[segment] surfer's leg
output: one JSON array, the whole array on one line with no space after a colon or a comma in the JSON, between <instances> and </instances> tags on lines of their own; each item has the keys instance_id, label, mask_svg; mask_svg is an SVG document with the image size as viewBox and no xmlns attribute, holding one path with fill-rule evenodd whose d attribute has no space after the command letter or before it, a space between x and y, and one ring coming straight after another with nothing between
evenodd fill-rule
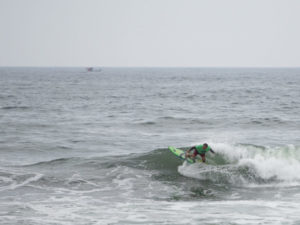
<instances>
[{"instance_id":1,"label":"surfer's leg","mask_svg":"<svg viewBox=\"0 0 300 225\"><path fill-rule=\"evenodd\" d=\"M194 161L198 153L196 149L193 151L193 155L192 153L191 157Z\"/></svg>"},{"instance_id":2,"label":"surfer's leg","mask_svg":"<svg viewBox=\"0 0 300 225\"><path fill-rule=\"evenodd\" d=\"M205 154L200 154L201 157L203 162L205 162L206 161Z\"/></svg>"}]
</instances>

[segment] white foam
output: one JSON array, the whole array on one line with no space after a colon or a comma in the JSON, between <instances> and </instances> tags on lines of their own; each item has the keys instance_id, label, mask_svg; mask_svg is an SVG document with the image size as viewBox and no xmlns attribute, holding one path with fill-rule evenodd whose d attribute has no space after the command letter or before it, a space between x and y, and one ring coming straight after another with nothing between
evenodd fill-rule
<instances>
[{"instance_id":1,"label":"white foam","mask_svg":"<svg viewBox=\"0 0 300 225\"><path fill-rule=\"evenodd\" d=\"M5 180L9 182L10 183L2 187L0 187L0 191L9 190L13 190L23 186L25 186L32 182L36 181L42 178L43 176L44 175L40 174L36 173L38 174L31 174L31 176L23 181L22 182L18 182L18 176L14 175L14 177L12 178L8 178Z\"/></svg>"},{"instance_id":2,"label":"white foam","mask_svg":"<svg viewBox=\"0 0 300 225\"><path fill-rule=\"evenodd\" d=\"M212 143L210 144L217 153L222 155L223 158L233 166L247 166L253 169L257 176L263 179L275 179L279 181L284 182L288 185L290 184L295 185L299 185L300 179L300 148L293 145L289 145L281 147L258 147L251 145L245 145L221 143ZM212 172L221 172L224 174L232 172L223 166L207 167L201 168L201 171L197 172L194 165L191 166L184 164L177 169L183 175L199 179L204 179L203 174L209 170ZM233 182L236 182L235 178L238 178L240 183L250 183L241 176L237 177L235 173L235 176L228 176L228 179L232 179ZM209 157L214 157L211 153ZM217 167L221 170L216 171Z\"/></svg>"}]
</instances>

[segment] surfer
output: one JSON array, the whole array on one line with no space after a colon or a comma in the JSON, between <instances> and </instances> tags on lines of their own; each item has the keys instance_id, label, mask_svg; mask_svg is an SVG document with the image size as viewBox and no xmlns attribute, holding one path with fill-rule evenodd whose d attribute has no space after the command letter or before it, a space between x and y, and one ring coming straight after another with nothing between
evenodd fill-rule
<instances>
[{"instance_id":1,"label":"surfer","mask_svg":"<svg viewBox=\"0 0 300 225\"><path fill-rule=\"evenodd\" d=\"M198 154L201 156L203 162L207 161L206 160L205 156L206 152L210 152L209 151L215 154L215 153L211 147L209 146L207 146L209 145L205 143L202 145L198 145L191 147L188 151L187 149L186 156L187 157L195 158ZM194 151L191 155L190 153L193 149Z\"/></svg>"}]
</instances>

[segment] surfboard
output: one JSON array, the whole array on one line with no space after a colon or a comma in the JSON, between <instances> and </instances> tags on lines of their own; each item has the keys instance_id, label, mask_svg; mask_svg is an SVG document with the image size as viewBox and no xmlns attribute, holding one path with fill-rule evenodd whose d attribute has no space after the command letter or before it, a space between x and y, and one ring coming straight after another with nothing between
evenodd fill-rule
<instances>
[{"instance_id":1,"label":"surfboard","mask_svg":"<svg viewBox=\"0 0 300 225\"><path fill-rule=\"evenodd\" d=\"M202 162L202 160L196 159L186 158L185 153L185 151L171 146L168 147L168 148L171 152L182 160L186 160L187 162L192 164L196 162Z\"/></svg>"}]
</instances>

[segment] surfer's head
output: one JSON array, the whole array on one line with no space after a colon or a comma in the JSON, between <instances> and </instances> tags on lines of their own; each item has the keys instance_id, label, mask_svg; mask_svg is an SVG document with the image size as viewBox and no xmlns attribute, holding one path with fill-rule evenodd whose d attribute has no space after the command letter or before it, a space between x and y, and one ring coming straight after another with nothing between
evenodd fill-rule
<instances>
[{"instance_id":1,"label":"surfer's head","mask_svg":"<svg viewBox=\"0 0 300 225\"><path fill-rule=\"evenodd\" d=\"M208 144L206 143L203 144L203 149L206 149L208 146Z\"/></svg>"}]
</instances>

